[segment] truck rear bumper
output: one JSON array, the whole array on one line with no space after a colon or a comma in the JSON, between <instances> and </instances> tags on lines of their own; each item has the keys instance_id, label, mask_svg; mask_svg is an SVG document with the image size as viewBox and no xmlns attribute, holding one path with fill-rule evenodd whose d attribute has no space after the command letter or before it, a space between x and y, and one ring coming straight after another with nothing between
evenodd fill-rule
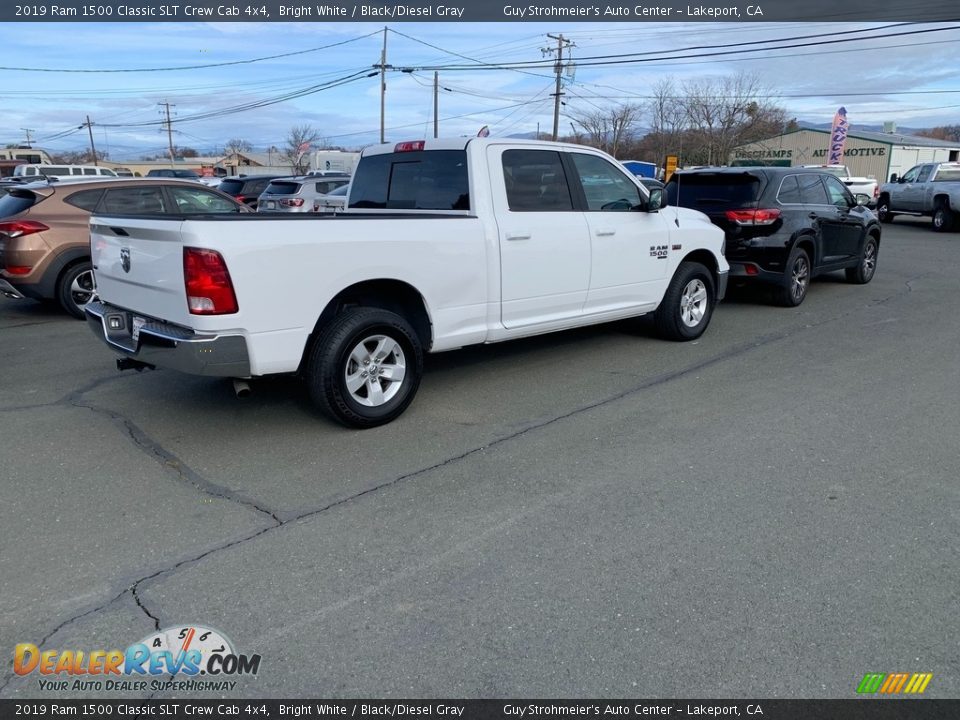
<instances>
[{"instance_id":1,"label":"truck rear bumper","mask_svg":"<svg viewBox=\"0 0 960 720\"><path fill-rule=\"evenodd\" d=\"M92 331L112 349L140 363L177 370L188 374L225 377L250 377L250 365L245 337L238 335L216 335L198 334L188 329L147 318L139 318L132 312L111 306L95 299L85 306L87 322ZM133 330L135 322L139 327L138 331Z\"/></svg>"}]
</instances>

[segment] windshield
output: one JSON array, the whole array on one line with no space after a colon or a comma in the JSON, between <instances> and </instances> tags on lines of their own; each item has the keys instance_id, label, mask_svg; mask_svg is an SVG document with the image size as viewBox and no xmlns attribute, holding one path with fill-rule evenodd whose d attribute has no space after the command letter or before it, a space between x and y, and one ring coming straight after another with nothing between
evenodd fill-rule
<instances>
[{"instance_id":1,"label":"windshield","mask_svg":"<svg viewBox=\"0 0 960 720\"><path fill-rule=\"evenodd\" d=\"M273 181L268 185L263 194L272 195L288 195L297 194L301 188L301 183L288 181Z\"/></svg>"},{"instance_id":2,"label":"windshield","mask_svg":"<svg viewBox=\"0 0 960 720\"><path fill-rule=\"evenodd\" d=\"M666 186L669 205L706 210L711 208L732 207L741 207L757 200L760 188L759 178L751 174L712 173L708 174L674 174Z\"/></svg>"},{"instance_id":3,"label":"windshield","mask_svg":"<svg viewBox=\"0 0 960 720\"><path fill-rule=\"evenodd\" d=\"M0 198L0 218L6 218L23 212L42 200L42 197L32 192L19 189L10 190Z\"/></svg>"}]
</instances>

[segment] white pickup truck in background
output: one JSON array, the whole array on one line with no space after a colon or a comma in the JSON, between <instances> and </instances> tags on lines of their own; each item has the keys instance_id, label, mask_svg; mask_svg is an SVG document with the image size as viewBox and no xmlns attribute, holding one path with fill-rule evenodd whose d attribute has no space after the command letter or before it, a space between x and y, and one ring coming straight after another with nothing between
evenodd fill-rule
<instances>
[{"instance_id":1,"label":"white pickup truck in background","mask_svg":"<svg viewBox=\"0 0 960 720\"><path fill-rule=\"evenodd\" d=\"M398 417L413 399L421 378L424 353L501 341L652 313L658 334L674 341L700 337L725 291L728 267L723 255L723 233L700 212L662 207L660 190L648 191L613 159L596 149L570 144L473 138L408 142L366 148L354 174L346 212L332 216L242 214L230 219L205 215L91 217L92 259L99 296L85 307L93 331L121 355L119 368L169 367L189 373L247 379L277 373L301 373L313 401L329 416L351 427L373 427Z\"/></svg>"},{"instance_id":2,"label":"white pickup truck in background","mask_svg":"<svg viewBox=\"0 0 960 720\"><path fill-rule=\"evenodd\" d=\"M857 177L851 175L846 165L804 165L805 168L816 168L832 174L839 178L848 188L854 196L860 194L868 196L869 200L866 204L871 208L876 207L878 196L878 181L873 177Z\"/></svg>"}]
</instances>

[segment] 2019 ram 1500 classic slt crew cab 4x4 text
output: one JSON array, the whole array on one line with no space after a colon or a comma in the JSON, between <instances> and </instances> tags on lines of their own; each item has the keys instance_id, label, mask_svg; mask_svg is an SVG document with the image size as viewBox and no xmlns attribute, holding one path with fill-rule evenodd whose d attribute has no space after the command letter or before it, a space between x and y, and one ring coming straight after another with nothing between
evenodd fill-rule
<instances>
[{"instance_id":1,"label":"2019 ram 1500 classic slt crew cab 4x4 text","mask_svg":"<svg viewBox=\"0 0 960 720\"><path fill-rule=\"evenodd\" d=\"M723 233L698 211L662 207L660 190L649 193L614 160L596 149L569 144L472 138L407 142L366 148L355 172L345 213L329 216L256 214L228 221L221 217L170 218L97 215L90 220L98 298L85 307L95 333L123 355L121 367L164 366L196 374L240 378L300 372L315 403L332 418L353 427L370 427L394 420L410 404L420 382L423 354L533 335L651 313L660 336L677 341L700 337L725 290L728 268L722 252Z\"/></svg>"}]
</instances>

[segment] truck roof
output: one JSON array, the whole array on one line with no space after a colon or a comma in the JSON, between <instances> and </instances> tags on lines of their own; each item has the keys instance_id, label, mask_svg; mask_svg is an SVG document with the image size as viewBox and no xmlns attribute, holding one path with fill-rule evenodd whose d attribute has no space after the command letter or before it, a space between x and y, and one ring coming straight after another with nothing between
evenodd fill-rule
<instances>
[{"instance_id":1,"label":"truck roof","mask_svg":"<svg viewBox=\"0 0 960 720\"><path fill-rule=\"evenodd\" d=\"M472 137L459 137L455 138L415 139L372 145L365 148L362 152L362 156L408 151L453 150L463 150L469 145L478 144L482 146L489 145L513 144L519 146L541 146L553 148L564 147L599 152L596 148L584 145L569 143L518 138Z\"/></svg>"}]
</instances>

